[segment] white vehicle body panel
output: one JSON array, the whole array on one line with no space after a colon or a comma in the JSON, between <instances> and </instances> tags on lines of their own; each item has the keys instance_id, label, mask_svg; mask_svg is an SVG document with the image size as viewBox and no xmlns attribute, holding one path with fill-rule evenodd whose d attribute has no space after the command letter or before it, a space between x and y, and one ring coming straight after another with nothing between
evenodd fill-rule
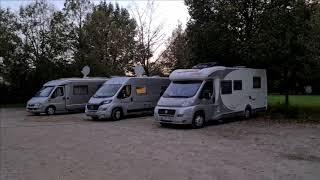
<instances>
[{"instance_id":1,"label":"white vehicle body panel","mask_svg":"<svg viewBox=\"0 0 320 180\"><path fill-rule=\"evenodd\" d=\"M175 98L161 97L154 111L155 120L161 123L184 124L191 124L195 112L202 111L205 115L206 121L219 119L225 117L234 116L243 114L246 108L250 108L253 113L262 110L266 110L267 106L267 80L266 71L262 69L241 68L235 67L226 67L217 66L201 69L182 69L173 71L170 75L170 79L172 83L177 82L198 80L196 81L202 81L201 86L193 97L185 98ZM206 99L200 98L200 94L205 83L211 81L214 87L213 88L213 95L211 95L210 99ZM227 93L226 92L222 93L222 83L226 83L229 85L227 89L232 91ZM235 83L241 84L241 90L235 89ZM166 114L164 110L172 110L172 114ZM255 87L254 89L253 81L255 81ZM261 87L257 88L259 84Z\"/></svg>"}]
</instances>

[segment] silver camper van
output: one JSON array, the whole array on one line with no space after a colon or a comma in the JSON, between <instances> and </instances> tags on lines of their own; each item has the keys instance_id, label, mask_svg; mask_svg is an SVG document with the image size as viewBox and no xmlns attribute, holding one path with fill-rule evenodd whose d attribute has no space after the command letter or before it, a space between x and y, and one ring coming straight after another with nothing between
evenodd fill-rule
<instances>
[{"instance_id":1,"label":"silver camper van","mask_svg":"<svg viewBox=\"0 0 320 180\"><path fill-rule=\"evenodd\" d=\"M221 119L219 118L242 115L248 118L255 112L267 109L267 82L266 71L263 69L255 69L240 67L229 67L215 66L202 68L197 66L201 68L189 69L182 69L173 71L170 76L171 83L159 101L154 111L154 116L156 121L163 125L170 124L190 124L195 128L203 127L207 121Z\"/></svg>"},{"instance_id":2,"label":"silver camper van","mask_svg":"<svg viewBox=\"0 0 320 180\"><path fill-rule=\"evenodd\" d=\"M93 96L89 101L86 107L85 113L93 119L109 119L118 120L125 116L129 114L138 114L148 112L152 112L157 103L157 102L170 83L170 80L167 78L155 77L115 77L107 81Z\"/></svg>"},{"instance_id":3,"label":"silver camper van","mask_svg":"<svg viewBox=\"0 0 320 180\"><path fill-rule=\"evenodd\" d=\"M30 99L27 103L26 110L31 113L36 114L45 113L49 115L55 114L57 112L63 112L79 110L84 109L86 104L90 98L96 91L108 78L64 78L66 79L61 79L50 81L44 84L42 88L37 92L35 96Z\"/></svg>"}]
</instances>

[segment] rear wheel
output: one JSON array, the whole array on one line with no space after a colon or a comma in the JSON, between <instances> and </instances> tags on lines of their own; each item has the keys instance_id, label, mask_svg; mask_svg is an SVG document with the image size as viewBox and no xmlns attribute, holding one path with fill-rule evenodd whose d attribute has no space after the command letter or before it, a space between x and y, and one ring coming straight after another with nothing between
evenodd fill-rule
<instances>
[{"instance_id":1,"label":"rear wheel","mask_svg":"<svg viewBox=\"0 0 320 180\"><path fill-rule=\"evenodd\" d=\"M120 108L116 108L112 111L111 118L112 116L112 120L116 121L121 119L123 115L122 110Z\"/></svg>"},{"instance_id":2,"label":"rear wheel","mask_svg":"<svg viewBox=\"0 0 320 180\"><path fill-rule=\"evenodd\" d=\"M203 113L199 112L198 112L196 113L195 113L192 123L192 127L195 128L202 128L204 126L205 122L205 118Z\"/></svg>"},{"instance_id":3,"label":"rear wheel","mask_svg":"<svg viewBox=\"0 0 320 180\"><path fill-rule=\"evenodd\" d=\"M46 108L46 114L49 115L54 115L56 111L56 108L54 106L50 106Z\"/></svg>"}]
</instances>

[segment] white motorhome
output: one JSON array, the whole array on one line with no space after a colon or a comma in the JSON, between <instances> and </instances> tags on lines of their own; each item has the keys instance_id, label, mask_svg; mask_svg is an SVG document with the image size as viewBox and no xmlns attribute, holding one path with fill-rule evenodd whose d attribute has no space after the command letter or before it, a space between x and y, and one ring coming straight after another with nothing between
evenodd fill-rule
<instances>
[{"instance_id":1,"label":"white motorhome","mask_svg":"<svg viewBox=\"0 0 320 180\"><path fill-rule=\"evenodd\" d=\"M267 109L267 80L266 71L263 69L255 69L240 67L232 67L215 66L199 69L182 69L173 71L170 76L171 83L159 101L154 111L155 120L163 125L168 124L191 124L195 128L203 127L207 121L221 119L219 118L241 115L245 116L245 118L249 118L252 114L258 111L262 111Z\"/></svg>"},{"instance_id":2,"label":"white motorhome","mask_svg":"<svg viewBox=\"0 0 320 180\"><path fill-rule=\"evenodd\" d=\"M89 101L86 107L85 113L93 119L109 119L118 120L127 115L132 114L139 114L153 111L159 99L170 83L170 80L167 78L155 77L115 77L107 81L93 96Z\"/></svg>"},{"instance_id":3,"label":"white motorhome","mask_svg":"<svg viewBox=\"0 0 320 180\"><path fill-rule=\"evenodd\" d=\"M57 112L63 112L79 110L83 110L86 104L90 98L103 83L109 79L106 78L66 78L50 81L44 84L42 88L37 92L35 96L30 99L27 103L26 110L31 113L36 114L45 113L49 115L55 114Z\"/></svg>"}]
</instances>

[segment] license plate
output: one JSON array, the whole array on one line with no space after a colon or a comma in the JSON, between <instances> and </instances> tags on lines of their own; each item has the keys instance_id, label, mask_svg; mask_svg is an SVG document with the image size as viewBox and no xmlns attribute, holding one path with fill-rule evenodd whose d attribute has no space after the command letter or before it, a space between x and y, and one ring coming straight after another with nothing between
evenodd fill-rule
<instances>
[{"instance_id":1,"label":"license plate","mask_svg":"<svg viewBox=\"0 0 320 180\"><path fill-rule=\"evenodd\" d=\"M172 117L162 116L164 117L160 117L160 120L163 121L172 121Z\"/></svg>"}]
</instances>

